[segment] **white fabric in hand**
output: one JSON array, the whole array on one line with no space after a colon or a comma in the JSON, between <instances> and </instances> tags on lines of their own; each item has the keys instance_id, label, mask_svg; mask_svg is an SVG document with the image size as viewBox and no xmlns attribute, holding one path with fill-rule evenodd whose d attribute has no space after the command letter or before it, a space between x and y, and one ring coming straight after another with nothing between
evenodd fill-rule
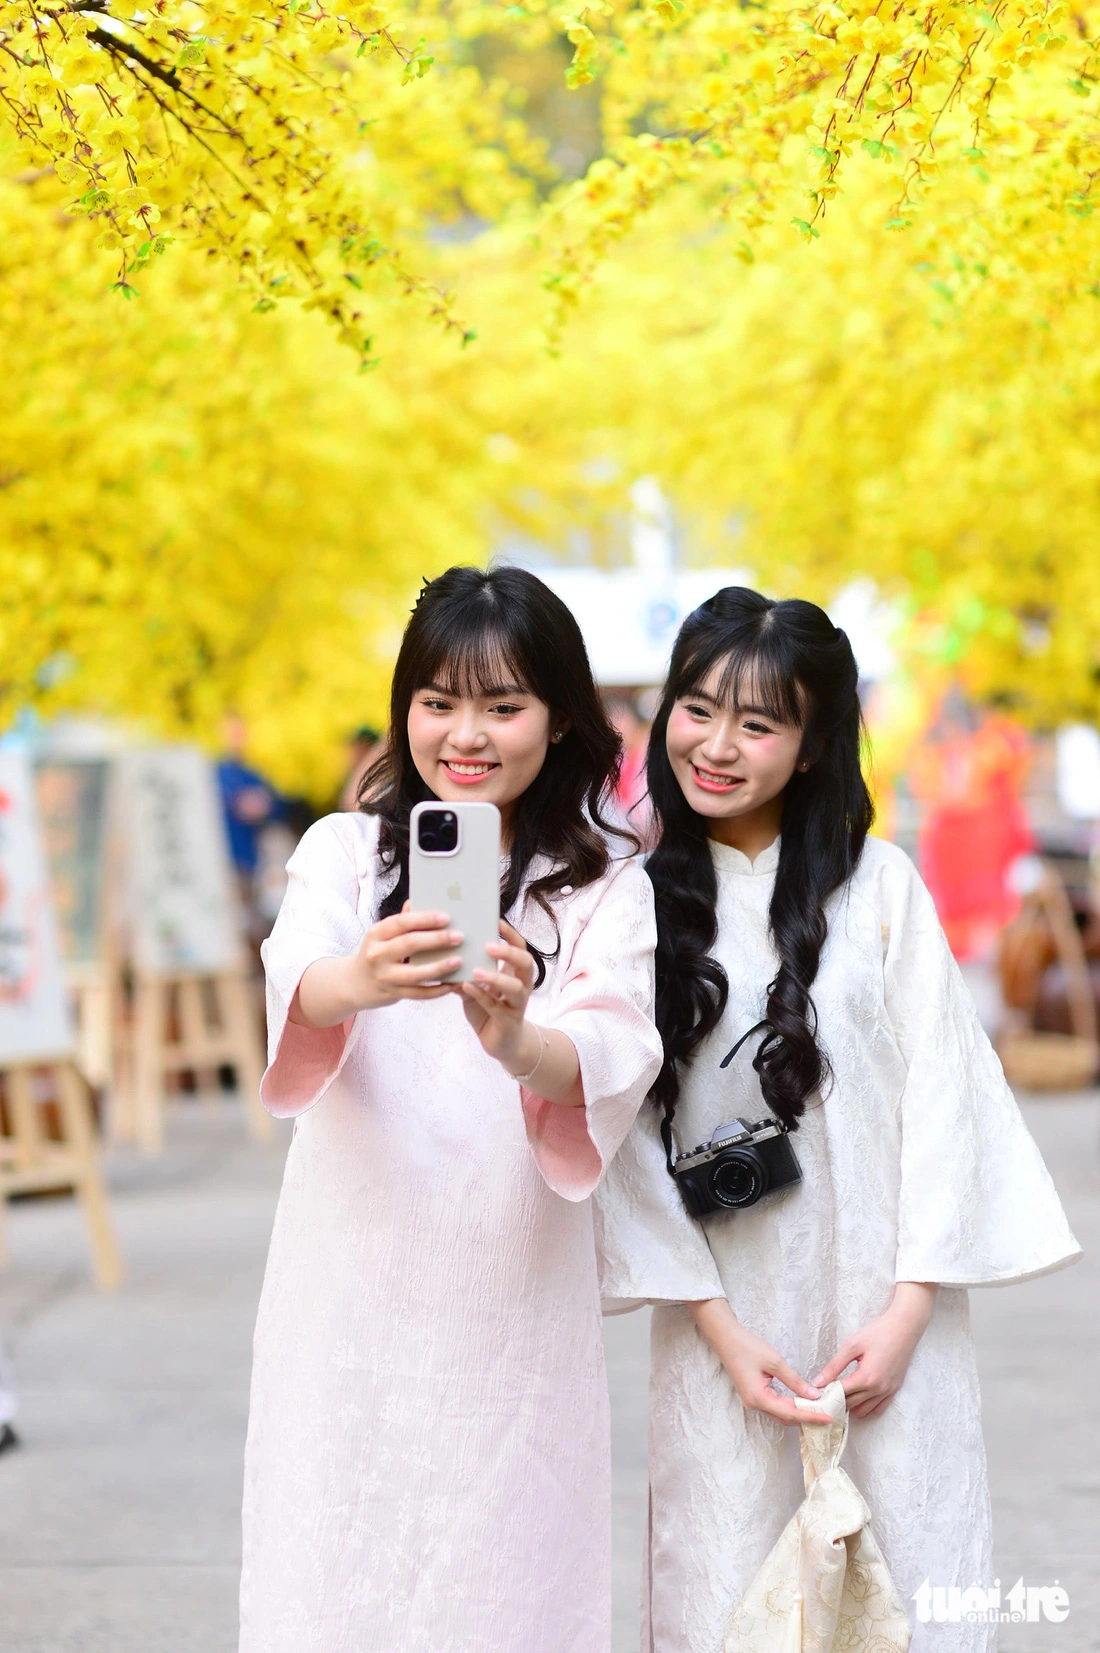
<instances>
[{"instance_id":1,"label":"white fabric in hand","mask_svg":"<svg viewBox=\"0 0 1100 1653\"><path fill-rule=\"evenodd\" d=\"M800 1409L825 1411L835 1420L830 1424L805 1423L799 1430L806 1496L735 1611L724 1641L725 1653L906 1653L911 1641L910 1623L868 1525L870 1509L840 1464L849 1429L843 1387L838 1380L827 1387L819 1401L795 1399Z\"/></svg>"}]
</instances>

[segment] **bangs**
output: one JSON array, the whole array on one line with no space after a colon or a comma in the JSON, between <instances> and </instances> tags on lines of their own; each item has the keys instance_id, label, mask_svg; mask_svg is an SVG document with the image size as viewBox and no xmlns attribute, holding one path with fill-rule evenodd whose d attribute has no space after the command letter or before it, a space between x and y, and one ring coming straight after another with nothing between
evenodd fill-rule
<instances>
[{"instance_id":1,"label":"bangs","mask_svg":"<svg viewBox=\"0 0 1100 1653\"><path fill-rule=\"evenodd\" d=\"M513 642L493 617L464 614L456 625L455 618L434 641L437 646L424 648L417 661L417 681L412 685L414 693L432 686L456 699L490 698L504 690L535 692L519 659Z\"/></svg>"},{"instance_id":2,"label":"bangs","mask_svg":"<svg viewBox=\"0 0 1100 1653\"><path fill-rule=\"evenodd\" d=\"M681 683L677 689L677 697L706 692L712 693L722 708L735 714L753 709L777 722L801 729L806 721L807 705L783 640L774 633L765 632L751 643L731 649L716 644L686 661ZM708 681L717 667L719 671L717 687L708 689Z\"/></svg>"}]
</instances>

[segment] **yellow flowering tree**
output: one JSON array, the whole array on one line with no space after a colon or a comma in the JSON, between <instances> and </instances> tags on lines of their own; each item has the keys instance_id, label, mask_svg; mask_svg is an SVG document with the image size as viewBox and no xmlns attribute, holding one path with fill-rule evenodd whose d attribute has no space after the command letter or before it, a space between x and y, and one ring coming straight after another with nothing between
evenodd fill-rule
<instances>
[{"instance_id":1,"label":"yellow flowering tree","mask_svg":"<svg viewBox=\"0 0 1100 1653\"><path fill-rule=\"evenodd\" d=\"M225 707L246 715L255 753L285 785L330 786L341 732L382 711L388 662L419 579L452 561L481 559L515 529L557 546L583 528L595 555L617 555L634 478L658 477L702 560L752 567L768 589L827 597L855 574L869 574L910 606L913 649L984 693L1010 692L1030 716L1093 715L1099 710L1100 560L1095 555L1100 308L1093 214L1093 13L1036 4L796 8L615 0L586 9L423 0L390 10L187 0L47 6L0 0L0 330L0 717L23 704L91 705L213 740ZM553 184L554 125L519 94L563 72L575 83L588 127L573 182ZM562 348L546 352L547 287ZM347 345L381 370L360 379Z\"/></svg>"},{"instance_id":2,"label":"yellow flowering tree","mask_svg":"<svg viewBox=\"0 0 1100 1653\"><path fill-rule=\"evenodd\" d=\"M1067 9L1057 0L1009 0L1002 4L860 0L803 6L710 4L705 0L606 0L570 20L567 31L576 44L575 79L602 76L607 153L555 201L551 215L558 265L554 281L566 309L609 247L670 193L686 189L707 216L739 227L741 256L751 260L758 228L775 217L809 240L825 233L829 206L843 192L856 160L873 159L877 179L860 183L884 231L901 231L925 213L943 241L967 254L978 250L972 221L976 209L986 244L1015 267L1050 253L1074 218L1091 216L1100 152L1095 114L1098 69L1096 8ZM946 163L967 162L971 213L961 219L938 181ZM1079 282L1096 279L1092 252L1069 271L1063 250L1061 269Z\"/></svg>"},{"instance_id":3,"label":"yellow flowering tree","mask_svg":"<svg viewBox=\"0 0 1100 1653\"><path fill-rule=\"evenodd\" d=\"M906 649L938 669L961 672L974 693L1003 696L1031 719L1100 715L1100 301L1093 291L1066 289L1055 265L1029 282L981 280L943 257L936 230L920 221L906 238L880 240L875 180L856 169L829 236L805 250L777 224L759 234L756 261L730 280L732 232L701 239L694 212L670 199L608 259L571 328L565 354L528 385L528 416L541 387L538 421L549 424L554 401L573 410L581 462L615 464L624 476L656 475L678 507L697 560L752 568L768 590L826 600L853 577L869 576L907 608ZM1091 236L1088 220L1074 220L1066 252L1084 261Z\"/></svg>"},{"instance_id":4,"label":"yellow flowering tree","mask_svg":"<svg viewBox=\"0 0 1100 1653\"><path fill-rule=\"evenodd\" d=\"M489 221L527 197L546 163L509 106L504 82L486 82L472 63L452 60L444 73L425 78L434 61L417 30L416 6L388 27L383 8L357 3L335 12L304 0L156 0L146 8L127 0L0 0L0 111L27 164L51 168L69 196L66 210L92 221L99 246L115 253L117 288L129 296L137 278L181 237L232 267L248 284L260 310L292 295L332 317L342 340L370 355L370 295L395 279L399 289L422 294L431 312L465 336L444 295L424 276L412 246L428 218L437 225L469 214Z\"/></svg>"},{"instance_id":5,"label":"yellow flowering tree","mask_svg":"<svg viewBox=\"0 0 1100 1653\"><path fill-rule=\"evenodd\" d=\"M980 241L1013 267L1057 247L1068 220L1091 215L1100 154L1094 110L1098 76L1095 5L1069 11L1062 0L837 0L819 4L736 6L710 0L596 0L583 7L530 0L508 6L471 0L407 0L396 8L306 0L64 0L0 0L0 110L30 163L52 167L117 257L121 288L183 235L242 271L262 306L294 292L328 313L345 339L364 351L371 335L360 295L391 274L466 336L422 262L416 240L426 226L467 214L486 222L528 207L550 175L503 76L478 72L486 44L501 37L527 54L568 42L572 86L599 85L604 153L532 217L551 248L550 282L561 317L609 248L670 192L687 188L700 215L737 224L746 259L760 226L774 216L817 239L857 157L875 159L879 227L904 229L921 210L980 267ZM943 164L965 160L982 234L935 187ZM1095 278L1091 255L1072 267L1062 251L1062 272L1078 283Z\"/></svg>"},{"instance_id":6,"label":"yellow flowering tree","mask_svg":"<svg viewBox=\"0 0 1100 1653\"><path fill-rule=\"evenodd\" d=\"M341 737L359 722L384 716L389 660L421 575L485 552L479 517L488 459L482 434L447 394L447 368L460 368L467 355L441 347L438 372L414 326L434 338L434 325L409 313L402 323L410 348L381 373L364 376L321 318L291 308L256 316L210 281L201 256L180 253L133 305L103 299L112 254L88 255L79 223L43 213L34 197L49 181L0 184L0 627L0 728L27 703L49 712L77 706L135 720L146 728L216 743L226 709L242 712L255 750L284 786L325 794L339 776Z\"/></svg>"}]
</instances>

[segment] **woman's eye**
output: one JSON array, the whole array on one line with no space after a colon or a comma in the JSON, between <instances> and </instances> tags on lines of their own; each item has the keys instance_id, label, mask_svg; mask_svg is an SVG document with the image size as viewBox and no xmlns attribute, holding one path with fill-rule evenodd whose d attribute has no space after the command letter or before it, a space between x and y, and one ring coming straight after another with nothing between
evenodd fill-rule
<instances>
[{"instance_id":1,"label":"woman's eye","mask_svg":"<svg viewBox=\"0 0 1100 1653\"><path fill-rule=\"evenodd\" d=\"M434 711L443 712L450 710L450 703L445 700L438 697L426 697L422 703L426 708Z\"/></svg>"},{"instance_id":2,"label":"woman's eye","mask_svg":"<svg viewBox=\"0 0 1100 1653\"><path fill-rule=\"evenodd\" d=\"M748 721L743 726L746 732L755 734L768 735L774 733L769 726L753 721Z\"/></svg>"},{"instance_id":3,"label":"woman's eye","mask_svg":"<svg viewBox=\"0 0 1100 1653\"><path fill-rule=\"evenodd\" d=\"M522 707L508 703L500 703L490 709L495 713L505 715L515 714L522 711Z\"/></svg>"},{"instance_id":4,"label":"woman's eye","mask_svg":"<svg viewBox=\"0 0 1100 1653\"><path fill-rule=\"evenodd\" d=\"M701 705L693 704L688 704L685 709L694 717L704 718L709 715L707 708Z\"/></svg>"}]
</instances>

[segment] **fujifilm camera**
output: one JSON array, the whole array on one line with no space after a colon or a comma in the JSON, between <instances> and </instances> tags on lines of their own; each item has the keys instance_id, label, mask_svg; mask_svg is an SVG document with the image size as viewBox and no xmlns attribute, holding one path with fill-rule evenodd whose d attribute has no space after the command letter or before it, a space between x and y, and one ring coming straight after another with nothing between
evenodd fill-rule
<instances>
[{"instance_id":1,"label":"fujifilm camera","mask_svg":"<svg viewBox=\"0 0 1100 1653\"><path fill-rule=\"evenodd\" d=\"M675 1181L688 1213L697 1219L752 1206L765 1197L801 1181L801 1172L784 1124L770 1117L749 1125L744 1118L736 1118L715 1130L709 1141L686 1153L674 1155L671 1120L667 1118L661 1128L668 1170ZM759 1097L759 1083L753 1074L745 1057L729 1077L751 1107ZM764 1020L745 1032L719 1066L726 1071L752 1035L770 1030Z\"/></svg>"},{"instance_id":2,"label":"fujifilm camera","mask_svg":"<svg viewBox=\"0 0 1100 1653\"><path fill-rule=\"evenodd\" d=\"M696 1218L752 1206L767 1195L801 1181L801 1173L786 1131L778 1121L769 1118L750 1125L739 1119L720 1126L707 1142L674 1160L674 1175L687 1211Z\"/></svg>"}]
</instances>

